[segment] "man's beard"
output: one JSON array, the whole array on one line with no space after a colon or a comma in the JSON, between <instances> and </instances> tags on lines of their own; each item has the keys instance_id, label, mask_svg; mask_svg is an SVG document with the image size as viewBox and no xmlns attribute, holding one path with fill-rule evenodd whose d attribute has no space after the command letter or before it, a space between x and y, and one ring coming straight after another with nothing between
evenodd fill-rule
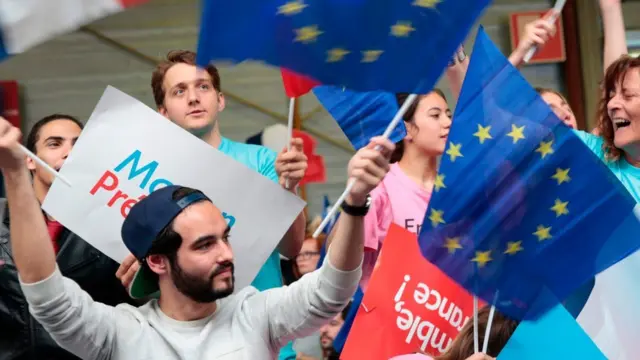
<instances>
[{"instance_id":1,"label":"man's beard","mask_svg":"<svg viewBox=\"0 0 640 360\"><path fill-rule=\"evenodd\" d=\"M323 350L328 350L333 348L333 343L334 339L326 335L321 335L320 339L320 343ZM322 340L324 339L329 340L327 344L324 344Z\"/></svg>"},{"instance_id":2,"label":"man's beard","mask_svg":"<svg viewBox=\"0 0 640 360\"><path fill-rule=\"evenodd\" d=\"M234 290L234 265L230 261L219 265L215 271L205 279L191 275L183 271L181 267L177 263L177 258L170 262L172 271L171 275L173 283L180 292L194 301L200 303L210 303L222 298L226 297L232 294ZM213 287L214 277L226 270L230 270L232 275L230 279L230 286L221 290Z\"/></svg>"}]
</instances>

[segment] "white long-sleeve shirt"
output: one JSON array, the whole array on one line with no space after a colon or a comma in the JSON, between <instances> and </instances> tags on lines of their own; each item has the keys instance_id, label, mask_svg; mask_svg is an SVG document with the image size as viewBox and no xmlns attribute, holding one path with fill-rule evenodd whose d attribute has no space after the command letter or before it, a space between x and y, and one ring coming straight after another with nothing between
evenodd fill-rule
<instances>
[{"instance_id":1,"label":"white long-sleeve shirt","mask_svg":"<svg viewBox=\"0 0 640 360\"><path fill-rule=\"evenodd\" d=\"M172 319L162 313L157 302L153 300L139 308L124 304L112 307L96 302L73 281L63 277L58 269L47 279L31 284L21 284L32 314L44 327L59 345L82 359L143 360L182 359L186 360L237 359L272 359L276 357L278 350L290 340L310 334L339 313L343 309L354 294L361 276L361 267L349 272L340 271L331 265L327 259L321 268L314 272L306 275L290 286L259 292L254 287L248 287L224 299L219 300L216 312L203 319L185 322Z\"/></svg>"}]
</instances>

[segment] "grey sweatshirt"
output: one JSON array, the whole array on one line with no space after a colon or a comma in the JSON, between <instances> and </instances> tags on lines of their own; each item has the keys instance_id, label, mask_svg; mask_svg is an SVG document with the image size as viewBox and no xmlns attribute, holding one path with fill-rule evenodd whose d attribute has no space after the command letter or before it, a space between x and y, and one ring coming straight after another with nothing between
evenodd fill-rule
<instances>
[{"instance_id":1,"label":"grey sweatshirt","mask_svg":"<svg viewBox=\"0 0 640 360\"><path fill-rule=\"evenodd\" d=\"M155 299L138 308L124 304L112 307L96 302L74 282L62 276L58 269L47 279L31 284L21 284L32 314L44 327L59 345L82 359L148 360L183 359L187 360L236 359L275 359L279 349L292 339L311 334L343 309L354 294L361 276L361 268L348 272L339 271L329 263L328 257L320 269L304 276L290 286L260 292L250 286L224 299L218 300L217 311L206 318L187 322L174 320L163 314Z\"/></svg>"}]
</instances>

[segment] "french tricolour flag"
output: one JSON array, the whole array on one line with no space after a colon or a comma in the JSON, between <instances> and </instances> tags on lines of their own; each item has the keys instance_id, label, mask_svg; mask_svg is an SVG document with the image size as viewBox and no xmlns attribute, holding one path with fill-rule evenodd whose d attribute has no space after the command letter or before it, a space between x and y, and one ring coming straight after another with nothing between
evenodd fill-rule
<instances>
[{"instance_id":1,"label":"french tricolour flag","mask_svg":"<svg viewBox=\"0 0 640 360\"><path fill-rule=\"evenodd\" d=\"M129 7L144 3L149 0L0 0L0 61L9 56L21 53L52 38L65 33L73 31L82 26L99 19L124 10Z\"/></svg>"}]
</instances>

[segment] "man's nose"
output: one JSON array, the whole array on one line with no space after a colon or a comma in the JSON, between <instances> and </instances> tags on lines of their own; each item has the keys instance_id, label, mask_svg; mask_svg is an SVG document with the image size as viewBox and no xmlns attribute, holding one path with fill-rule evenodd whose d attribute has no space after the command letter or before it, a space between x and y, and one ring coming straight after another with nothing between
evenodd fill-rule
<instances>
[{"instance_id":1,"label":"man's nose","mask_svg":"<svg viewBox=\"0 0 640 360\"><path fill-rule=\"evenodd\" d=\"M220 247L221 252L220 253L219 257L218 262L222 263L225 262L233 262L233 252L229 243L223 242L221 242Z\"/></svg>"},{"instance_id":2,"label":"man's nose","mask_svg":"<svg viewBox=\"0 0 640 360\"><path fill-rule=\"evenodd\" d=\"M188 100L190 104L198 104L199 102L199 95L197 91L194 90L196 89L190 88L187 92Z\"/></svg>"},{"instance_id":3,"label":"man's nose","mask_svg":"<svg viewBox=\"0 0 640 360\"><path fill-rule=\"evenodd\" d=\"M64 146L64 152L63 159L65 159L65 161L72 150L73 148L73 144L69 143L65 145Z\"/></svg>"}]
</instances>

